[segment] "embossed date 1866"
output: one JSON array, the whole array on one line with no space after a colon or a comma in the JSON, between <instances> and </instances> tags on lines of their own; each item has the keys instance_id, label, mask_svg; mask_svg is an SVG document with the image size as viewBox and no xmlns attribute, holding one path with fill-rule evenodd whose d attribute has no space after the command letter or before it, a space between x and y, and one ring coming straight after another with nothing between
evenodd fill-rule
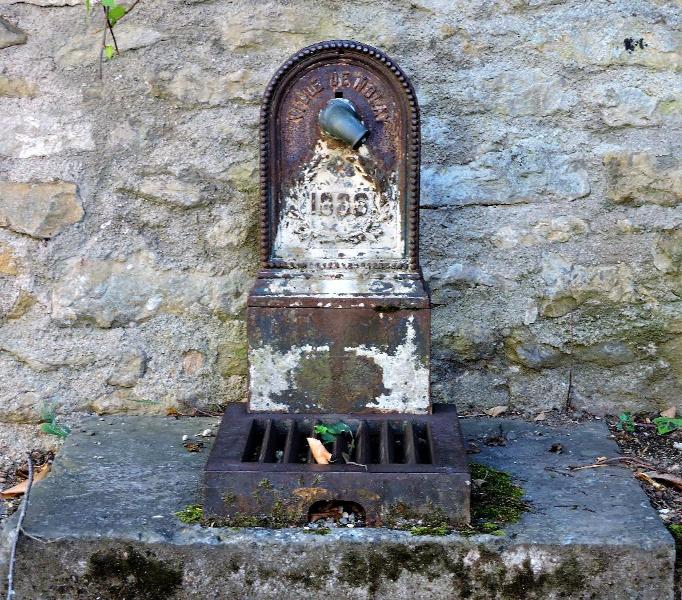
<instances>
[{"instance_id":1,"label":"embossed date 1866","mask_svg":"<svg viewBox=\"0 0 682 600\"><path fill-rule=\"evenodd\" d=\"M310 214L318 216L330 216L334 215L338 217L354 216L358 217L368 214L370 200L367 194L363 192L356 193L352 195L345 192L336 193L324 192L321 193L315 192L310 193Z\"/></svg>"}]
</instances>

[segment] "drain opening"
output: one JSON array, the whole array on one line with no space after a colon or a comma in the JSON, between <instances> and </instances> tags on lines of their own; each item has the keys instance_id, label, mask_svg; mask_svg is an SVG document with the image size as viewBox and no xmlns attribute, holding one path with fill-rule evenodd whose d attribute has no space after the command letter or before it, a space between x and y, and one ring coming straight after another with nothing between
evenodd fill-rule
<instances>
[{"instance_id":1,"label":"drain opening","mask_svg":"<svg viewBox=\"0 0 682 600\"><path fill-rule=\"evenodd\" d=\"M366 513L364 508L357 502L345 500L332 500L330 501L318 501L312 504L308 511L308 522L309 526L315 525L325 527L361 527L365 525L366 521Z\"/></svg>"},{"instance_id":2,"label":"drain opening","mask_svg":"<svg viewBox=\"0 0 682 600\"><path fill-rule=\"evenodd\" d=\"M391 420L360 420L350 419L345 423L351 428L352 434L345 432L336 436L334 440L324 444L332 454L334 464L345 464L345 455L353 462L361 464L433 464L433 445L430 425L425 421ZM266 418L253 418L242 455L242 462L314 464L306 437L320 437L315 431L315 425L330 424L321 419Z\"/></svg>"}]
</instances>

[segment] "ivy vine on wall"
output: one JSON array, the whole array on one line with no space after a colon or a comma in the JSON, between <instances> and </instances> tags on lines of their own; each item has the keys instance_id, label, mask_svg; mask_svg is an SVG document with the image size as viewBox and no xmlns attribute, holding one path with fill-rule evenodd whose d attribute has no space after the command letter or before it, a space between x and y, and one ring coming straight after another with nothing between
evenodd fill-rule
<instances>
[{"instance_id":1,"label":"ivy vine on wall","mask_svg":"<svg viewBox=\"0 0 682 600\"><path fill-rule=\"evenodd\" d=\"M114 30L116 24L136 7L140 0L136 0L128 7L116 3L116 0L100 0L104 16L104 25L99 60L99 77L102 78L103 66L103 59L111 60L115 54L120 54ZM86 15L90 15L92 8L92 0L85 0ZM111 44L108 43L107 34L111 37Z\"/></svg>"}]
</instances>

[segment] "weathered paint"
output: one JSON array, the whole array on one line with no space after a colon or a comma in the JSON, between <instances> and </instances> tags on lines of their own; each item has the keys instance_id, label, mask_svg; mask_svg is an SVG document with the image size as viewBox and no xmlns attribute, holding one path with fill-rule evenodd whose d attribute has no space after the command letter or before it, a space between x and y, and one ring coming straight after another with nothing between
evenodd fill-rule
<instances>
[{"instance_id":1,"label":"weathered paint","mask_svg":"<svg viewBox=\"0 0 682 600\"><path fill-rule=\"evenodd\" d=\"M322 298L329 297L350 297L361 295L379 297L387 295L398 296L412 296L419 293L421 285L418 280L402 278L390 273L375 273L362 277L359 273L337 272L316 273L315 275L269 279L263 289L264 294L275 296L313 296Z\"/></svg>"},{"instance_id":2,"label":"weathered paint","mask_svg":"<svg viewBox=\"0 0 682 600\"><path fill-rule=\"evenodd\" d=\"M416 333L414 326L414 317L410 316L407 322L405 338L403 343L399 345L390 353L376 347L362 345L358 347L346 347L345 351L355 353L372 359L382 370L382 384L389 392L376 397L366 407L384 412L394 412L427 413L429 408L429 375L428 362L426 366L415 342Z\"/></svg>"},{"instance_id":3,"label":"weathered paint","mask_svg":"<svg viewBox=\"0 0 682 600\"><path fill-rule=\"evenodd\" d=\"M273 249L273 257L285 260L374 259L401 258L404 248L398 192L395 173L382 175L383 184L375 177L378 168L367 146L354 150L346 146L321 139L317 142L312 159L302 167L299 179L284 198Z\"/></svg>"},{"instance_id":4,"label":"weathered paint","mask_svg":"<svg viewBox=\"0 0 682 600\"><path fill-rule=\"evenodd\" d=\"M249 368L251 399L251 409L262 411L286 411L289 406L273 399L287 390L291 385L291 373L300 366L301 358L312 353L329 352L329 346L325 345L314 347L309 345L293 346L286 352L280 353L268 344L258 348L250 348L249 353Z\"/></svg>"},{"instance_id":5,"label":"weathered paint","mask_svg":"<svg viewBox=\"0 0 682 600\"><path fill-rule=\"evenodd\" d=\"M382 307L355 307L351 309L331 307L265 306L249 308L247 324L249 346L251 409L255 411L324 412L370 412L427 413L429 409L429 310L396 308L385 312Z\"/></svg>"},{"instance_id":6,"label":"weathered paint","mask_svg":"<svg viewBox=\"0 0 682 600\"><path fill-rule=\"evenodd\" d=\"M249 397L251 411L395 413L429 413L430 301L418 264L419 114L412 88L394 63L368 47L336 41L330 46L316 47L313 54L304 52L287 76L276 75L266 93L261 128L261 249L262 269L249 295L247 313L250 370ZM326 134L318 122L319 113L336 97L351 103L370 134L357 149Z\"/></svg>"}]
</instances>

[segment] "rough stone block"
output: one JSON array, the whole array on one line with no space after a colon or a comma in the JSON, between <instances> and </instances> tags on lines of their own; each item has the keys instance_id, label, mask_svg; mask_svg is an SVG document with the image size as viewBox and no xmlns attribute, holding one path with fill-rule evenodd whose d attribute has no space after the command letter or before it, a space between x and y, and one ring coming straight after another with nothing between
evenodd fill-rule
<instances>
[{"instance_id":1,"label":"rough stone block","mask_svg":"<svg viewBox=\"0 0 682 600\"><path fill-rule=\"evenodd\" d=\"M243 598L266 599L332 597L343 599L528 599L673 600L674 543L628 469L613 467L567 472L567 465L591 463L598 456L613 456L617 450L603 423L591 422L565 428L502 419L462 419L464 438L475 440L481 449L474 460L509 472L523 487L531 509L501 537L488 535L431 537L381 529L343 529L324 536L304 534L303 530L221 529L182 524L173 513L198 500L205 453L188 453L182 446L181 437L217 425L217 419L125 418L86 421L82 427L96 435L73 433L58 455L51 475L34 487L24 527L27 533L44 539L21 537L16 572L16 597L66 600L84 597L117 598ZM486 446L484 440L502 429L507 446ZM563 454L548 452L555 442L563 445Z\"/></svg>"},{"instance_id":2,"label":"rough stone block","mask_svg":"<svg viewBox=\"0 0 682 600\"><path fill-rule=\"evenodd\" d=\"M77 194L76 185L68 182L38 183L22 183L0 182L0 227L5 227L20 233L24 233L36 238L52 238L69 226L80 221L85 213Z\"/></svg>"},{"instance_id":3,"label":"rough stone block","mask_svg":"<svg viewBox=\"0 0 682 600\"><path fill-rule=\"evenodd\" d=\"M26 44L27 36L25 32L20 29L7 20L0 17L0 49L16 45Z\"/></svg>"}]
</instances>

